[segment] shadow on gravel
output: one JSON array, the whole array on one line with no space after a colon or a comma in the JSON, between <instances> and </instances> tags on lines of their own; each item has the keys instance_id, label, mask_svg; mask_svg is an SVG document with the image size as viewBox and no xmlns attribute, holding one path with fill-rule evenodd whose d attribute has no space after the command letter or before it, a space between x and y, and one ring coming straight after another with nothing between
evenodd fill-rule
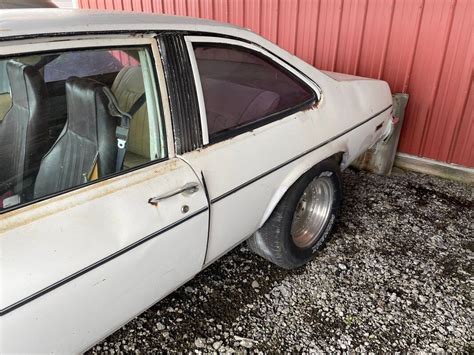
<instances>
[{"instance_id":1,"label":"shadow on gravel","mask_svg":"<svg viewBox=\"0 0 474 355\"><path fill-rule=\"evenodd\" d=\"M187 315L185 311L181 315L182 320L179 327L175 329L177 339L190 332L197 337L206 337L209 332L209 324L201 322L196 322L196 317L212 319L224 327L232 326L241 313L242 309L250 305L263 295L268 293L272 289L274 284L278 284L282 279L303 273L303 269L291 271L281 269L253 254L244 247L239 247L230 256L213 264L188 283L166 298L156 306L151 308L150 312L162 310L165 306L179 309L182 305L184 311L191 303L194 313ZM254 281L258 282L258 288L251 287ZM206 286L201 287L204 281ZM187 349L183 346L182 350Z\"/></svg>"}]
</instances>

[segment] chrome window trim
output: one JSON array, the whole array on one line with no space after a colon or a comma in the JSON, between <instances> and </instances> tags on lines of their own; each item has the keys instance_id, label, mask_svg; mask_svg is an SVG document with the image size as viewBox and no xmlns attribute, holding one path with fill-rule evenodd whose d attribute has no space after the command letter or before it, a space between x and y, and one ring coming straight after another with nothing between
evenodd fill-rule
<instances>
[{"instance_id":1,"label":"chrome window trim","mask_svg":"<svg viewBox=\"0 0 474 355\"><path fill-rule=\"evenodd\" d=\"M193 73L194 81L196 89L198 101L200 116L201 125L202 131L202 135L203 145L205 146L209 144L209 136L208 131L207 116L204 101L203 91L196 59L194 53L193 49L192 40L190 36L185 36L185 41Z\"/></svg>"}]
</instances>

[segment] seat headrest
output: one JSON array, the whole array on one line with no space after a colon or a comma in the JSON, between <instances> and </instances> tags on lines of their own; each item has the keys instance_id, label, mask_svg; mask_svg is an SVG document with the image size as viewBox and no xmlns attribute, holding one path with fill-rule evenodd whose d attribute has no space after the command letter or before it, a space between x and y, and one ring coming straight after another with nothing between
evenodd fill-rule
<instances>
[{"instance_id":1,"label":"seat headrest","mask_svg":"<svg viewBox=\"0 0 474 355\"><path fill-rule=\"evenodd\" d=\"M9 60L6 65L6 70L9 81L13 104L19 106L26 108L37 99L44 95L45 95L45 86L43 78L37 69L30 65L24 64L15 60Z\"/></svg>"},{"instance_id":2,"label":"seat headrest","mask_svg":"<svg viewBox=\"0 0 474 355\"><path fill-rule=\"evenodd\" d=\"M108 112L107 104L109 101L104 92L105 85L93 80L73 77L66 81L66 87L67 109L68 114L67 129L82 137L86 138L93 142L97 142L97 115L101 112Z\"/></svg>"},{"instance_id":3,"label":"seat headrest","mask_svg":"<svg viewBox=\"0 0 474 355\"><path fill-rule=\"evenodd\" d=\"M129 66L121 69L114 81L111 89L119 101L121 96L126 92L129 94L135 94L139 96L145 92L143 76L142 72L142 68L139 66L131 67L133 66Z\"/></svg>"}]
</instances>

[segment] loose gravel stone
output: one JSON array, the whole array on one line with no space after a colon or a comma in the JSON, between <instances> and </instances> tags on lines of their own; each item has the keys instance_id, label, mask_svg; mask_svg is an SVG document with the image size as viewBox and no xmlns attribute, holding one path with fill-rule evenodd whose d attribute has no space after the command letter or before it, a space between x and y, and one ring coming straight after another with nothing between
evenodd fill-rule
<instances>
[{"instance_id":1,"label":"loose gravel stone","mask_svg":"<svg viewBox=\"0 0 474 355\"><path fill-rule=\"evenodd\" d=\"M241 245L206 269L185 285L137 317L104 341L91 349L88 353L161 352L268 352L281 351L313 353L327 351L336 352L473 352L472 298L474 246L474 218L473 187L420 174L399 172L387 178L348 169L343 173L345 196L341 217L334 236L309 264L292 271L282 270L250 252Z\"/></svg>"},{"instance_id":2,"label":"loose gravel stone","mask_svg":"<svg viewBox=\"0 0 474 355\"><path fill-rule=\"evenodd\" d=\"M197 348L203 348L205 345L204 340L200 338L197 338L194 343Z\"/></svg>"},{"instance_id":3,"label":"loose gravel stone","mask_svg":"<svg viewBox=\"0 0 474 355\"><path fill-rule=\"evenodd\" d=\"M241 346L247 348L252 348L253 346L253 342L246 340L241 340L240 343Z\"/></svg>"}]
</instances>

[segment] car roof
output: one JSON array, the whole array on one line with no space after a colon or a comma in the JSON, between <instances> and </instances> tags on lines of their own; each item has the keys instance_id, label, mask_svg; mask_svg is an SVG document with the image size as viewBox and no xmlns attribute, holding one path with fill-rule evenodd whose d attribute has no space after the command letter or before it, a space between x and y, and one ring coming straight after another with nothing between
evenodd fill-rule
<instances>
[{"instance_id":1,"label":"car roof","mask_svg":"<svg viewBox=\"0 0 474 355\"><path fill-rule=\"evenodd\" d=\"M25 8L57 8L58 6L51 0L0 0L0 9L4 9Z\"/></svg>"},{"instance_id":2,"label":"car roof","mask_svg":"<svg viewBox=\"0 0 474 355\"><path fill-rule=\"evenodd\" d=\"M15 37L46 35L85 33L116 31L150 31L175 30L198 31L236 35L240 32L248 32L239 27L210 20L188 17L119 11L105 11L70 9L9 9L0 11L0 39Z\"/></svg>"}]
</instances>

